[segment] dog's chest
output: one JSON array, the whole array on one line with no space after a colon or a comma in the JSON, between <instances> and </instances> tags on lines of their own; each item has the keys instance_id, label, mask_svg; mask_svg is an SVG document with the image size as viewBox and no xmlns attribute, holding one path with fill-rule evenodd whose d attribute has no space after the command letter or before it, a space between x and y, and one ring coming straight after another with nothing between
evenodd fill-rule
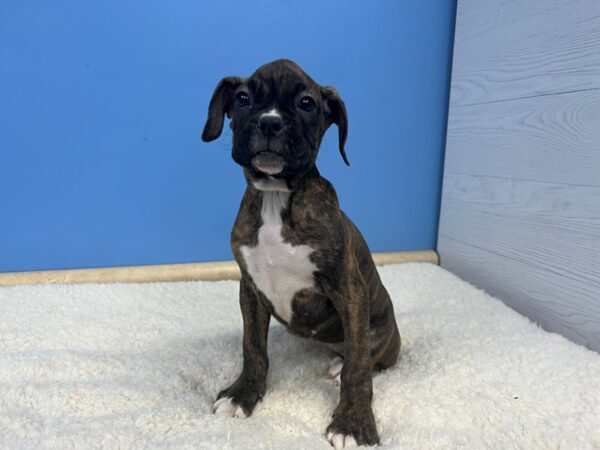
<instances>
[{"instance_id":1,"label":"dog's chest","mask_svg":"<svg viewBox=\"0 0 600 450\"><path fill-rule=\"evenodd\" d=\"M281 212L286 207L290 193L283 191L264 191L261 210L262 224L258 232L258 243L255 247L241 246L240 249L248 272L258 288L272 304L276 313L289 324L292 317L292 304L295 294L300 290L314 286L313 272L317 270L316 265L308 258L314 249L307 245L292 245L284 241L282 234L282 221Z\"/></svg>"}]
</instances>

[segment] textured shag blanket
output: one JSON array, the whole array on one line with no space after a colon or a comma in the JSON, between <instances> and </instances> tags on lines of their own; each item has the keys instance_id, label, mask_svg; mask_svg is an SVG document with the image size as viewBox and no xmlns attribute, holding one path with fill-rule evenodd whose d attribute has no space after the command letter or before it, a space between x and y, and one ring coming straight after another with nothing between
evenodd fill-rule
<instances>
[{"instance_id":1,"label":"textured shag blanket","mask_svg":"<svg viewBox=\"0 0 600 450\"><path fill-rule=\"evenodd\" d=\"M249 419L232 418L212 414L211 407L217 392L236 379L242 364L242 326L236 281L141 284L20 286L0 288L0 448L98 448L331 449L323 434L338 400L339 389L325 377L331 352L309 340L288 335L282 326L272 321L269 344L270 364L267 394ZM555 334L547 333L497 300L435 265L411 263L378 268L392 297L403 342L400 361L393 368L375 375L373 408L383 449L481 449L544 448L585 449L600 448L600 356Z\"/></svg>"}]
</instances>

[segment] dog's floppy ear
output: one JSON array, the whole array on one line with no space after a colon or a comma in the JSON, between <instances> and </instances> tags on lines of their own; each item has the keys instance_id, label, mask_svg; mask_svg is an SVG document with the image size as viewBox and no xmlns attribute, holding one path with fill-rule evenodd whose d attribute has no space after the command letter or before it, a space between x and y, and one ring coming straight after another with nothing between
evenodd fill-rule
<instances>
[{"instance_id":1,"label":"dog's floppy ear","mask_svg":"<svg viewBox=\"0 0 600 450\"><path fill-rule=\"evenodd\" d=\"M339 151L346 165L350 165L349 164L344 148L348 132L348 119L345 105L335 88L328 86L321 87L321 93L324 100L324 109L327 127L334 123L338 126L339 140Z\"/></svg>"},{"instance_id":2,"label":"dog's floppy ear","mask_svg":"<svg viewBox=\"0 0 600 450\"><path fill-rule=\"evenodd\" d=\"M208 116L202 134L202 140L206 142L212 141L218 138L222 132L224 121L224 115L227 114L230 118L230 113L233 106L234 94L238 86L243 82L241 77L224 77L217 86L211 98L208 111Z\"/></svg>"}]
</instances>

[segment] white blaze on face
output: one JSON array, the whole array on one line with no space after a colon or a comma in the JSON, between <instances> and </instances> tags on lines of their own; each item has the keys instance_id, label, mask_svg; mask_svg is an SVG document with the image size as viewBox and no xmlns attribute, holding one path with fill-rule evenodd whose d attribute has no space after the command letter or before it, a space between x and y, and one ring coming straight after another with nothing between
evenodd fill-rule
<instances>
[{"instance_id":1,"label":"white blaze on face","mask_svg":"<svg viewBox=\"0 0 600 450\"><path fill-rule=\"evenodd\" d=\"M265 117L272 116L276 117L281 118L281 114L279 113L277 109L273 109L269 111L260 115L260 118Z\"/></svg>"},{"instance_id":2,"label":"white blaze on face","mask_svg":"<svg viewBox=\"0 0 600 450\"><path fill-rule=\"evenodd\" d=\"M289 324L292 317L292 301L296 293L302 289L314 287L313 273L318 269L309 257L313 250L309 245L294 245L284 242L281 232L282 226L281 210L286 207L290 195L290 191L270 190L264 190L263 195L261 214L263 224L258 231L258 244L254 247L242 246L240 250L244 259L249 274L258 288L272 304L277 315Z\"/></svg>"}]
</instances>

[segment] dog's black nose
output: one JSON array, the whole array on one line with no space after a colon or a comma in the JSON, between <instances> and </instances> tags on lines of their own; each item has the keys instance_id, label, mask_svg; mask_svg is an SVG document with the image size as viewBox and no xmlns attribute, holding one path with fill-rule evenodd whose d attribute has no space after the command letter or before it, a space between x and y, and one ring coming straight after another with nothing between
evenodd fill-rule
<instances>
[{"instance_id":1,"label":"dog's black nose","mask_svg":"<svg viewBox=\"0 0 600 450\"><path fill-rule=\"evenodd\" d=\"M259 119L257 124L262 133L266 137L274 137L280 134L284 128L284 124L282 119L279 115L271 114L263 114Z\"/></svg>"}]
</instances>

